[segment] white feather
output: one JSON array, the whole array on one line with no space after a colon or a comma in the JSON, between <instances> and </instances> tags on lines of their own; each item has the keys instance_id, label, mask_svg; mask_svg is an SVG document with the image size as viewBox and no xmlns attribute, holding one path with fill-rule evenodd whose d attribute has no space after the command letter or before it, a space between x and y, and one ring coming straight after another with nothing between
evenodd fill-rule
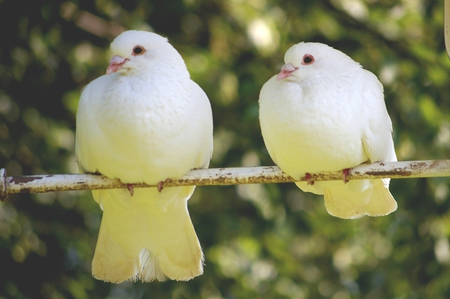
<instances>
[{"instance_id":1,"label":"white feather","mask_svg":"<svg viewBox=\"0 0 450 299\"><path fill-rule=\"evenodd\" d=\"M281 169L294 178L304 177L306 173L315 173L331 171L338 171L369 162L396 161L396 157L392 137L392 125L384 103L383 90L382 85L373 74L365 70L345 54L323 44L315 43L299 43L288 50L285 55L285 64L289 63L298 69L284 79L278 80L275 75L263 86L260 95L260 120L263 137L270 156ZM312 186L305 183L296 183L302 190L325 195L325 206L330 214L342 218L357 218L365 215L376 216L385 215L396 210L397 204L388 190L389 179L382 180L366 180L345 182L315 182ZM315 61L310 64L302 63L303 55L312 55Z\"/></svg>"},{"instance_id":2,"label":"white feather","mask_svg":"<svg viewBox=\"0 0 450 299\"><path fill-rule=\"evenodd\" d=\"M156 184L169 178L174 179L180 178L192 169L208 167L212 151L212 115L209 100L201 88L192 81L181 57L165 38L153 33L138 31L127 31L118 36L110 46L113 54L129 59L118 72L102 76L92 82L84 89L79 103L77 115L76 153L80 169L86 172L99 172L111 178L118 178L124 183L139 183ZM178 280L188 280L203 273L203 254L187 209L187 201L196 187L163 188L161 194L155 189L135 189L132 198L128 190L103 190L93 191L94 198L103 209L103 216L92 266L94 278L117 283L127 280L151 281L156 279L162 281L168 278ZM133 48L137 45L145 47L144 55L132 55Z\"/></svg>"}]
</instances>

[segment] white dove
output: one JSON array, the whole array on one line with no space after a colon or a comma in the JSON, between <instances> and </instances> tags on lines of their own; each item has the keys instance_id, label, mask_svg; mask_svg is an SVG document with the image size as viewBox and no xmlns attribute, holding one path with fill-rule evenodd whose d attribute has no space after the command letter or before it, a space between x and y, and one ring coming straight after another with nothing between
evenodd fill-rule
<instances>
[{"instance_id":1,"label":"white dove","mask_svg":"<svg viewBox=\"0 0 450 299\"><path fill-rule=\"evenodd\" d=\"M179 179L191 169L208 167L213 147L212 133L213 129L211 106L207 96L199 86L190 79L190 75L180 54L168 43L167 39L153 33L141 31L126 31L115 38L111 45L112 58L106 74L88 84L82 93L77 112L76 154L81 172L100 173L111 178L117 178L129 185L129 189L96 190L92 192L94 198L104 211L92 265L92 273L95 278L109 282L119 283L128 280L149 282L155 280L163 281L167 278L175 280L189 280L203 273L203 254L187 209L187 202L196 187L152 188L133 188L131 184L141 182L162 186L165 179Z\"/></svg>"},{"instance_id":2,"label":"white dove","mask_svg":"<svg viewBox=\"0 0 450 299\"><path fill-rule=\"evenodd\" d=\"M347 182L348 169L369 162L397 161L392 136L392 124L384 102L383 87L374 74L361 68L359 64L343 53L324 44L316 43L300 43L291 47L285 54L285 64L278 75L271 78L261 89L259 102L260 106L260 121L263 138L269 154L276 164L286 173L296 179L303 177L309 178L311 173L328 172L343 170L344 181L313 182L297 182L297 186L304 191L324 195L325 205L329 214L342 218L358 218L365 215L374 216L386 215L396 210L397 204L388 189L390 179L358 180Z\"/></svg>"}]
</instances>

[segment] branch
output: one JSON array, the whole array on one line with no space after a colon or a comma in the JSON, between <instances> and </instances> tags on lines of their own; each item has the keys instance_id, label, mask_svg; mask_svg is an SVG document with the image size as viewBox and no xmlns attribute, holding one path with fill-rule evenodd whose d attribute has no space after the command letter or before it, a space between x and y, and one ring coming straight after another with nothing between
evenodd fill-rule
<instances>
[{"instance_id":1,"label":"branch","mask_svg":"<svg viewBox=\"0 0 450 299\"><path fill-rule=\"evenodd\" d=\"M9 194L20 193L38 193L59 191L127 188L126 184L121 183L118 179L111 179L101 175L85 174L41 175L7 177L5 169L0 169L1 189L0 197L4 201ZM195 185L200 186L266 183L281 183L307 181L304 177L296 180L284 173L276 166L224 168L192 170L179 180L167 180L163 187L188 186ZM450 176L450 160L431 160L425 161L384 162L369 164L363 164L351 169L347 179L354 180L384 178L410 178L445 177ZM311 174L311 180L316 181L342 180L342 171L315 174ZM157 187L157 185L149 185L142 183L135 183L133 188L150 187Z\"/></svg>"}]
</instances>

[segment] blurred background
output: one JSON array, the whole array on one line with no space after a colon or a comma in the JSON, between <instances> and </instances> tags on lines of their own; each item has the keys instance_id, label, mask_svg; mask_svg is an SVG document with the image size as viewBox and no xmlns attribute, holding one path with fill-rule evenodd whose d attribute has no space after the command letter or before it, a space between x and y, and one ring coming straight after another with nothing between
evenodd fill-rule
<instances>
[{"instance_id":1,"label":"blurred background","mask_svg":"<svg viewBox=\"0 0 450 299\"><path fill-rule=\"evenodd\" d=\"M326 43L346 53L378 76L385 88L386 103L394 125L394 137L399 160L445 159L450 153L450 62L444 48L443 0L331 0L302 1L296 0L167 0L163 1L125 0L68 1L50 0L0 0L0 167L6 167L8 175L76 173L77 167L73 151L76 109L81 88L105 72L110 58L109 44L121 31L129 29L151 30L167 37L184 58L192 77L208 94L213 107L215 128L215 150L210 167L229 167L273 165L261 138L258 117L258 97L261 86L281 68L285 51L292 45L301 41L313 41ZM203 298L207 299L260 298L450 298L450 197L447 177L430 179L400 179L391 181L391 190L399 205L397 212L385 217L343 220L327 215L321 196L303 193L292 184L281 184L199 187L189 202L189 209L206 257L205 274L188 282L124 283L117 285L95 280L91 277L90 266L102 212L88 192L65 192L11 196L9 201L0 204L0 298L111 298Z\"/></svg>"}]
</instances>

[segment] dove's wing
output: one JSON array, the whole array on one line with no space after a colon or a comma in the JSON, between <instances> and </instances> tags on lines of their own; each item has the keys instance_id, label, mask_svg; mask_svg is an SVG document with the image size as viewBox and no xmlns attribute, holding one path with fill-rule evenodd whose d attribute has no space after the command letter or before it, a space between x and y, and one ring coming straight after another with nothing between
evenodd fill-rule
<instances>
[{"instance_id":1,"label":"dove's wing","mask_svg":"<svg viewBox=\"0 0 450 299\"><path fill-rule=\"evenodd\" d=\"M96 117L95 113L98 109L96 107L100 105L99 100L105 95L105 87L113 83L111 82L112 76L101 76L93 81L83 89L80 99L77 112L76 136L75 151L80 172L89 173L94 173L98 172L98 164L102 161L104 157L97 155L102 151L92 150L96 148L95 144L99 144L106 148L110 147L108 140L97 123L98 118ZM109 151L104 154L108 155Z\"/></svg>"},{"instance_id":2,"label":"dove's wing","mask_svg":"<svg viewBox=\"0 0 450 299\"><path fill-rule=\"evenodd\" d=\"M358 218L365 215L374 216L381 216L389 214L397 209L397 204L388 189L390 179L384 179L351 181L345 185L339 184L332 188L326 188L324 194L325 204L328 212L332 215L342 218ZM367 121L363 134L362 140L364 150L369 158L370 162L393 161L397 161L392 136L392 124L385 105L382 86L374 74L362 69L363 75L360 79L363 82L362 87L362 100L364 104L365 118ZM354 191L356 185L361 191ZM361 189L360 185L365 187Z\"/></svg>"},{"instance_id":3,"label":"dove's wing","mask_svg":"<svg viewBox=\"0 0 450 299\"><path fill-rule=\"evenodd\" d=\"M392 123L385 106L383 91L383 87L374 74L367 71L363 70L364 75L362 78L363 82L362 91L363 100L365 105L365 116L367 120L367 125L362 139L365 151L371 163L380 162L397 161L392 136Z\"/></svg>"},{"instance_id":4,"label":"dove's wing","mask_svg":"<svg viewBox=\"0 0 450 299\"><path fill-rule=\"evenodd\" d=\"M199 136L198 140L202 142L198 146L198 150L200 154L193 168L208 168L213 152L213 137L212 133L213 126L212 113L210 104L209 100L207 96L203 90L198 84L191 80L191 90L190 95L194 98L202 99L196 103L199 105L196 109L197 113L195 117L196 121L197 131L202 132L203 136Z\"/></svg>"}]
</instances>

